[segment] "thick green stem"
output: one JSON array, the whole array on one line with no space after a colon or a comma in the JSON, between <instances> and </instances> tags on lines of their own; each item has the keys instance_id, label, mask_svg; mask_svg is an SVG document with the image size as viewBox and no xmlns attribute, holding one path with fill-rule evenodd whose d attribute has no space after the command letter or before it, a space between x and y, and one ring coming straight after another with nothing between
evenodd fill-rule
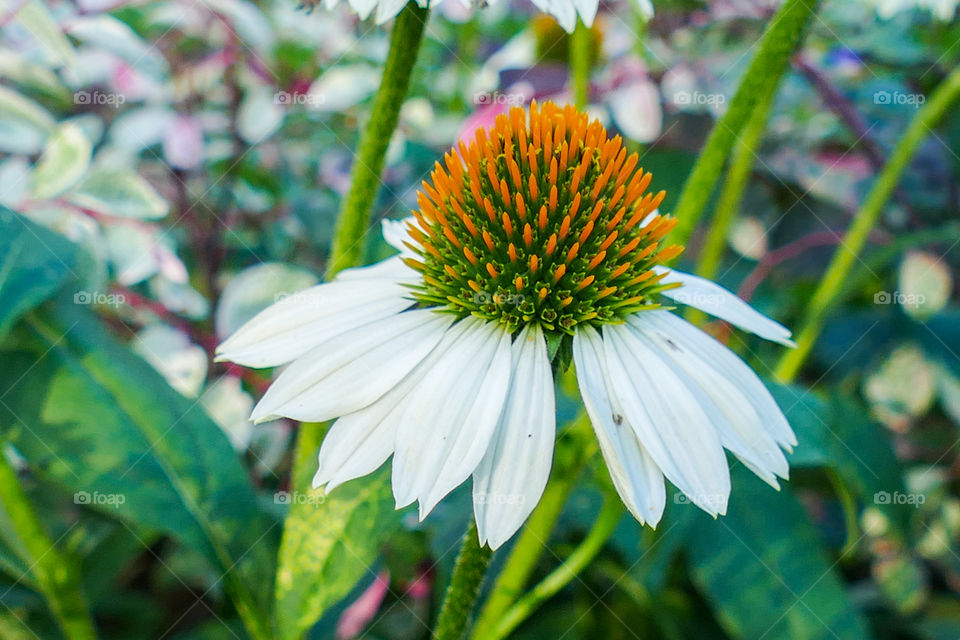
<instances>
[{"instance_id":1,"label":"thick green stem","mask_svg":"<svg viewBox=\"0 0 960 640\"><path fill-rule=\"evenodd\" d=\"M433 637L437 640L460 640L464 635L489 563L491 552L488 546L480 546L476 524L472 519L468 530L463 539L462 544L438 619Z\"/></svg>"},{"instance_id":2,"label":"thick green stem","mask_svg":"<svg viewBox=\"0 0 960 640\"><path fill-rule=\"evenodd\" d=\"M673 213L679 221L671 236L671 241L683 244L689 239L719 178L726 160L737 138L761 99L775 91L788 65L790 57L799 44L807 26L820 4L820 0L787 0L774 15L762 38L757 52L745 73L727 111L714 126L685 184Z\"/></svg>"},{"instance_id":3,"label":"thick green stem","mask_svg":"<svg viewBox=\"0 0 960 640\"><path fill-rule=\"evenodd\" d=\"M491 590L490 594L479 616L472 636L473 640L485 640L489 638L507 610L521 595L543 551L577 479L584 466L596 450L596 442L592 435L589 420L583 413L558 442L551 478L537 506L529 517Z\"/></svg>"},{"instance_id":4,"label":"thick green stem","mask_svg":"<svg viewBox=\"0 0 960 640\"><path fill-rule=\"evenodd\" d=\"M73 561L58 550L33 510L28 497L21 488L18 477L3 453L3 444L0 440L0 501L12 524L19 542L16 546L25 550L22 559L29 567L37 585L44 596L65 637L69 640L92 640L96 638L94 627Z\"/></svg>"},{"instance_id":5,"label":"thick green stem","mask_svg":"<svg viewBox=\"0 0 960 640\"><path fill-rule=\"evenodd\" d=\"M361 136L352 170L350 188L343 202L337 221L327 271L328 279L344 268L355 266L363 259L364 239L369 223L370 213L381 183L380 178L387 149L398 121L400 111L409 89L411 75L416 61L428 16L428 10L410 1L396 18L380 86L374 98L370 118Z\"/></svg>"},{"instance_id":6,"label":"thick green stem","mask_svg":"<svg viewBox=\"0 0 960 640\"><path fill-rule=\"evenodd\" d=\"M592 32L583 22L578 19L574 32L569 37L569 68L575 105L582 109L589 105L589 90L591 63Z\"/></svg>"},{"instance_id":7,"label":"thick green stem","mask_svg":"<svg viewBox=\"0 0 960 640\"><path fill-rule=\"evenodd\" d=\"M909 163L922 142L960 96L960 66L941 83L912 120L858 211L806 307L807 311L796 341L797 347L784 354L775 371L776 379L786 383L794 380L822 329L825 319L833 307L840 299L841 292L871 232Z\"/></svg>"},{"instance_id":8,"label":"thick green stem","mask_svg":"<svg viewBox=\"0 0 960 640\"><path fill-rule=\"evenodd\" d=\"M727 175L717 202L716 208L695 268L695 273L705 278L714 279L719 269L730 230L738 215L743 195L753 167L757 149L764 134L776 92L772 90L756 104L754 111L734 149ZM690 322L699 325L705 321L707 315L691 306L685 315Z\"/></svg>"},{"instance_id":9,"label":"thick green stem","mask_svg":"<svg viewBox=\"0 0 960 640\"><path fill-rule=\"evenodd\" d=\"M774 100L775 92L771 91L756 104L754 111L734 149L727 175L717 202L715 212L706 235L704 244L698 259L695 273L712 280L717 274L730 230L738 215L744 192L752 171L756 156L756 151L762 139Z\"/></svg>"},{"instance_id":10,"label":"thick green stem","mask_svg":"<svg viewBox=\"0 0 960 640\"><path fill-rule=\"evenodd\" d=\"M563 564L552 572L512 606L500 620L493 633L489 636L490 640L498 640L508 635L546 601L566 586L588 566L601 550L614 531L624 512L623 504L615 493L605 499L604 504L591 530L583 541L566 560Z\"/></svg>"}]
</instances>

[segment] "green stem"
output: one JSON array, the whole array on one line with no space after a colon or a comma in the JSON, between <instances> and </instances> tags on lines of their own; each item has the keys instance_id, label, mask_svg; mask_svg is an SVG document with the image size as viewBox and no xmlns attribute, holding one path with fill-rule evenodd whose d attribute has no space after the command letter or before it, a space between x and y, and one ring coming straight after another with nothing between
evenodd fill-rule
<instances>
[{"instance_id":1,"label":"green stem","mask_svg":"<svg viewBox=\"0 0 960 640\"><path fill-rule=\"evenodd\" d=\"M498 640L507 636L536 610L542 604L566 586L590 564L600 551L613 533L624 512L623 504L615 493L607 497L593 527L586 537L561 566L553 571L507 611L491 635L490 640Z\"/></svg>"},{"instance_id":2,"label":"green stem","mask_svg":"<svg viewBox=\"0 0 960 640\"><path fill-rule=\"evenodd\" d=\"M575 28L569 39L569 66L575 105L582 109L589 105L589 88L591 64L592 32L579 18Z\"/></svg>"},{"instance_id":3,"label":"green stem","mask_svg":"<svg viewBox=\"0 0 960 640\"><path fill-rule=\"evenodd\" d=\"M473 640L487 640L501 620L504 614L522 593L543 551L577 479L586 463L595 451L596 442L592 436L589 419L582 413L558 441L551 477L539 502L523 528L491 590L490 594L479 616L472 636Z\"/></svg>"},{"instance_id":4,"label":"green stem","mask_svg":"<svg viewBox=\"0 0 960 640\"><path fill-rule=\"evenodd\" d=\"M788 65L790 57L799 44L807 26L820 4L820 0L787 0L772 18L762 38L757 52L744 75L726 113L717 122L710 133L704 147L684 185L673 213L678 220L677 226L670 237L673 242L684 244L689 239L718 180L726 160L736 139L754 112L756 104L767 95L774 93Z\"/></svg>"},{"instance_id":5,"label":"green stem","mask_svg":"<svg viewBox=\"0 0 960 640\"><path fill-rule=\"evenodd\" d=\"M744 192L752 171L756 155L756 151L763 137L776 92L771 92L758 102L734 149L727 175L717 202L716 209L705 238L705 242L699 256L695 272L702 277L713 279L717 274L730 230L738 215Z\"/></svg>"},{"instance_id":6,"label":"green stem","mask_svg":"<svg viewBox=\"0 0 960 640\"><path fill-rule=\"evenodd\" d=\"M467 627L469 618L473 610L491 555L490 547L480 546L476 524L472 519L462 544L438 619L433 637L436 640L458 640L462 638Z\"/></svg>"},{"instance_id":7,"label":"green stem","mask_svg":"<svg viewBox=\"0 0 960 640\"><path fill-rule=\"evenodd\" d=\"M355 266L361 262L364 251L364 237L369 224L370 212L379 189L381 174L388 145L398 122L400 111L409 89L411 75L417 58L428 16L428 9L419 7L415 2L409 2L396 18L380 86L374 98L370 118L361 136L352 170L350 188L343 202L336 224L327 271L328 279L344 268Z\"/></svg>"},{"instance_id":8,"label":"green stem","mask_svg":"<svg viewBox=\"0 0 960 640\"><path fill-rule=\"evenodd\" d=\"M960 96L960 66L941 83L912 120L858 211L808 304L801 331L796 339L796 348L785 353L775 371L776 379L786 383L794 380L822 329L825 319L833 307L840 299L840 293L871 232L909 163L922 142Z\"/></svg>"},{"instance_id":9,"label":"green stem","mask_svg":"<svg viewBox=\"0 0 960 640\"><path fill-rule=\"evenodd\" d=\"M27 564L67 640L92 640L96 638L94 627L73 561L58 550L32 508L28 497L21 488L17 474L7 460L0 440L0 502L8 515L19 540L18 546L25 550L23 561Z\"/></svg>"},{"instance_id":10,"label":"green stem","mask_svg":"<svg viewBox=\"0 0 960 640\"><path fill-rule=\"evenodd\" d=\"M716 208L695 268L695 273L707 279L714 279L719 269L730 230L738 215L744 192L753 168L757 149L763 137L776 93L772 90L758 102L734 149L727 175L717 202ZM706 317L703 312L691 307L686 315L688 320L695 324L702 324Z\"/></svg>"}]
</instances>

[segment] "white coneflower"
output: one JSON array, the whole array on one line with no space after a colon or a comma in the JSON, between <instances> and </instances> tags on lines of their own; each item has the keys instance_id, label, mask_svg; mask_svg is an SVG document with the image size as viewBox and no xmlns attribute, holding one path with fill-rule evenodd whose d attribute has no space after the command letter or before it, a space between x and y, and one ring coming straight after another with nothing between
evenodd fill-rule
<instances>
[{"instance_id":1,"label":"white coneflower","mask_svg":"<svg viewBox=\"0 0 960 640\"><path fill-rule=\"evenodd\" d=\"M219 347L219 357L254 368L287 365L253 411L255 421L284 416L303 421L336 420L322 444L314 484L327 489L376 470L392 455L392 485L398 508L418 501L421 519L448 493L472 475L476 521L481 541L496 549L516 532L539 500L549 474L556 432L553 371L573 360L581 393L612 479L629 511L641 522L657 524L665 506L665 477L711 515L724 514L730 487L725 448L772 486L787 476L788 464L781 450L796 444L789 425L755 372L723 345L660 305L667 300L692 305L765 338L790 345L790 333L714 283L661 266L682 250L662 243L676 220L655 213L665 194L645 193L652 180L618 138L608 139L603 125L573 108L548 104L499 116L493 128L478 130L474 141L448 153L418 195L419 208L407 222L384 224L385 237L401 254L366 268L343 271L336 279L285 299L262 312Z\"/></svg>"},{"instance_id":2,"label":"white coneflower","mask_svg":"<svg viewBox=\"0 0 960 640\"><path fill-rule=\"evenodd\" d=\"M587 26L591 26L597 12L599 0L533 0L534 5L543 12L552 15L567 32L572 32L576 25L578 15ZM397 16L409 0L347 0L351 8L361 19L367 19L376 8L376 22L381 24ZM636 0L641 13L648 19L652 18L654 10L650 0ZM324 8L333 9L341 0L303 0L302 5L312 7L323 2ZM424 8L436 6L442 0L416 0L419 7ZM464 0L468 6L472 4L471 0ZM496 0L478 4L493 4Z\"/></svg>"}]
</instances>

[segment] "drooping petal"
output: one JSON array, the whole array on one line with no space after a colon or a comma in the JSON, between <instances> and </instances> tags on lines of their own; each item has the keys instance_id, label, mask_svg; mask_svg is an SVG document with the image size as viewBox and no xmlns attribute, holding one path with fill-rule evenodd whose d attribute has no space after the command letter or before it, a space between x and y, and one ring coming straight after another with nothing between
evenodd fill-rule
<instances>
[{"instance_id":1,"label":"drooping petal","mask_svg":"<svg viewBox=\"0 0 960 640\"><path fill-rule=\"evenodd\" d=\"M695 395L673 369L672 365L634 336L630 328L624 325L606 325L603 329L603 341L613 400L619 404L638 437L667 478L690 498L693 502L712 515L725 514L730 488L729 468L718 434Z\"/></svg>"},{"instance_id":2,"label":"drooping petal","mask_svg":"<svg viewBox=\"0 0 960 640\"><path fill-rule=\"evenodd\" d=\"M679 303L694 307L765 339L789 346L796 346L791 339L791 331L762 314L730 291L711 281L704 278L664 267L653 267L656 273L666 273L661 283L681 283L680 287L664 291L663 295Z\"/></svg>"},{"instance_id":3,"label":"drooping petal","mask_svg":"<svg viewBox=\"0 0 960 640\"><path fill-rule=\"evenodd\" d=\"M562 28L569 33L572 33L576 25L577 17L575 8L573 4L572 0L532 0L534 5L541 11L554 16Z\"/></svg>"},{"instance_id":4,"label":"drooping petal","mask_svg":"<svg viewBox=\"0 0 960 640\"><path fill-rule=\"evenodd\" d=\"M595 18L600 0L573 0L573 3L583 22L587 27L591 27Z\"/></svg>"},{"instance_id":5,"label":"drooping petal","mask_svg":"<svg viewBox=\"0 0 960 640\"><path fill-rule=\"evenodd\" d=\"M453 316L424 309L407 311L351 330L321 344L294 362L275 380L254 410L251 418L257 422L282 416L302 421L324 421L359 410L375 401L404 378L437 344L453 320Z\"/></svg>"},{"instance_id":6,"label":"drooping petal","mask_svg":"<svg viewBox=\"0 0 960 640\"><path fill-rule=\"evenodd\" d=\"M449 492L464 481L476 468L486 451L501 413L510 379L510 334L496 324L470 317L460 321L451 328L436 349L438 356L433 363L424 362L421 366L426 372L397 409L397 434L393 464L393 487L398 506L404 506L419 499L421 519Z\"/></svg>"},{"instance_id":7,"label":"drooping petal","mask_svg":"<svg viewBox=\"0 0 960 640\"><path fill-rule=\"evenodd\" d=\"M411 225L417 226L417 222L415 216L409 216L401 220L384 219L381 223L382 234L385 241L392 247L400 251L401 256L416 256L415 252L407 244L418 246L417 242L410 234L409 229Z\"/></svg>"},{"instance_id":8,"label":"drooping petal","mask_svg":"<svg viewBox=\"0 0 960 640\"><path fill-rule=\"evenodd\" d=\"M573 344L573 353L578 383L587 412L596 433L602 454L612 481L628 510L641 524L648 523L654 527L661 518L665 505L665 485L662 473L641 443L621 407L612 405L609 378L606 372L604 347L600 336L593 327L586 326L575 333Z\"/></svg>"},{"instance_id":9,"label":"drooping petal","mask_svg":"<svg viewBox=\"0 0 960 640\"><path fill-rule=\"evenodd\" d=\"M627 325L634 330L634 334L664 359L672 363L674 371L680 376L705 410L718 432L722 445L733 453L767 483L778 489L777 476L786 478L788 474L788 463L772 434L767 430L751 398L696 349L683 340L680 332L660 329L656 317L669 315L673 320L670 324L689 323L665 311L634 314L629 320Z\"/></svg>"},{"instance_id":10,"label":"drooping petal","mask_svg":"<svg viewBox=\"0 0 960 640\"><path fill-rule=\"evenodd\" d=\"M513 536L539 501L549 476L556 433L555 402L553 378L545 339L539 325L531 325L522 331L511 347L511 383L496 431L483 458L473 475L473 490L474 510L481 544L488 543L491 549L496 549Z\"/></svg>"},{"instance_id":11,"label":"drooping petal","mask_svg":"<svg viewBox=\"0 0 960 640\"><path fill-rule=\"evenodd\" d=\"M393 278L377 278L358 282L349 280L326 283L286 297L262 311L221 344L217 349L217 361L225 360L255 368L270 367L288 363L325 341L356 327L393 315L412 305L407 288Z\"/></svg>"},{"instance_id":12,"label":"drooping petal","mask_svg":"<svg viewBox=\"0 0 960 640\"><path fill-rule=\"evenodd\" d=\"M380 0L377 7L376 18L377 24L382 24L395 17L396 17L406 4L406 0Z\"/></svg>"},{"instance_id":13,"label":"drooping petal","mask_svg":"<svg viewBox=\"0 0 960 640\"><path fill-rule=\"evenodd\" d=\"M787 420L767 388L755 372L736 354L709 335L673 314L665 311L643 312L642 318L645 324L656 328L663 334L686 346L714 370L727 379L743 392L759 415L761 422L779 445L788 451L798 442Z\"/></svg>"}]
</instances>

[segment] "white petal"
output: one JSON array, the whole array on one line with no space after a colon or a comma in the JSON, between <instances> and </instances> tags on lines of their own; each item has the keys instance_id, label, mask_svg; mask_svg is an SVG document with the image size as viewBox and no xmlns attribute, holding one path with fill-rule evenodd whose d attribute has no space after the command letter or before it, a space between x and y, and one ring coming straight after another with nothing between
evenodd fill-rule
<instances>
[{"instance_id":1,"label":"white petal","mask_svg":"<svg viewBox=\"0 0 960 640\"><path fill-rule=\"evenodd\" d=\"M592 327L588 326L575 332L573 344L573 353L578 383L584 403L597 437L609 473L614 485L628 510L641 524L647 523L654 527L661 518L665 505L665 485L662 473L641 443L621 408L612 404L605 364L605 354L601 337Z\"/></svg>"},{"instance_id":2,"label":"white petal","mask_svg":"<svg viewBox=\"0 0 960 640\"><path fill-rule=\"evenodd\" d=\"M660 330L651 316L654 312L642 312L631 317L628 324L639 339L658 352L662 358L673 363L673 368L693 393L710 418L719 435L722 445L733 453L767 483L778 489L777 477L787 478L788 463L776 441L766 429L749 396L731 380L716 368L679 334ZM686 322L678 317L679 322Z\"/></svg>"},{"instance_id":3,"label":"white petal","mask_svg":"<svg viewBox=\"0 0 960 640\"><path fill-rule=\"evenodd\" d=\"M556 432L554 382L545 340L539 325L532 325L522 331L511 347L511 383L500 419L486 453L473 475L473 490L474 510L481 544L488 543L491 549L496 549L513 536L539 501L549 476Z\"/></svg>"},{"instance_id":4,"label":"white petal","mask_svg":"<svg viewBox=\"0 0 960 640\"><path fill-rule=\"evenodd\" d=\"M791 339L791 332L780 324L763 315L733 293L711 281L701 277L663 267L654 267L654 272L667 274L660 282L665 283L681 283L681 287L664 291L664 295L679 303L694 307L763 338L789 346L796 346Z\"/></svg>"},{"instance_id":5,"label":"white petal","mask_svg":"<svg viewBox=\"0 0 960 640\"><path fill-rule=\"evenodd\" d=\"M464 481L475 469L486 451L501 413L510 378L510 334L493 323L470 317L460 321L449 330L435 351L439 354L435 363L422 363L426 373L403 401L398 411L398 429L393 462L393 488L398 507L419 500L421 519L449 492Z\"/></svg>"},{"instance_id":6,"label":"white petal","mask_svg":"<svg viewBox=\"0 0 960 640\"><path fill-rule=\"evenodd\" d=\"M418 245L415 239L410 235L409 230L411 226L418 226L415 216L409 216L401 220L384 219L381 223L381 228L384 239L390 246L400 251L401 256L416 256L415 252L407 245Z\"/></svg>"},{"instance_id":7,"label":"white petal","mask_svg":"<svg viewBox=\"0 0 960 640\"><path fill-rule=\"evenodd\" d=\"M652 19L654 16L654 7L651 0L637 0L638 7L642 15L648 20Z\"/></svg>"},{"instance_id":8,"label":"white petal","mask_svg":"<svg viewBox=\"0 0 960 640\"><path fill-rule=\"evenodd\" d=\"M602 331L612 400L619 404L638 437L667 478L699 506L712 515L725 513L730 487L729 471L719 436L697 399L671 367L660 355L637 339L629 328L623 325L605 325Z\"/></svg>"},{"instance_id":9,"label":"white petal","mask_svg":"<svg viewBox=\"0 0 960 640\"><path fill-rule=\"evenodd\" d=\"M534 5L543 12L554 16L563 29L569 33L572 33L576 25L577 15L572 0L533 0Z\"/></svg>"},{"instance_id":10,"label":"white petal","mask_svg":"<svg viewBox=\"0 0 960 640\"><path fill-rule=\"evenodd\" d=\"M380 0L377 8L376 19L377 24L382 24L395 17L403 8L406 4L407 0Z\"/></svg>"},{"instance_id":11,"label":"white petal","mask_svg":"<svg viewBox=\"0 0 960 640\"><path fill-rule=\"evenodd\" d=\"M713 369L730 381L748 397L760 417L761 422L773 436L780 446L788 450L797 444L796 438L787 420L766 387L754 371L737 355L712 337L684 320L667 311L649 311L637 315L644 320L645 325L654 327L667 336L671 336L695 353Z\"/></svg>"},{"instance_id":12,"label":"white petal","mask_svg":"<svg viewBox=\"0 0 960 640\"><path fill-rule=\"evenodd\" d=\"M290 362L326 340L361 325L393 315L412 305L407 287L388 279L373 279L360 282L348 281L336 281L320 285L286 297L259 313L217 348L217 361L226 360L254 368L272 367Z\"/></svg>"},{"instance_id":13,"label":"white petal","mask_svg":"<svg viewBox=\"0 0 960 640\"><path fill-rule=\"evenodd\" d=\"M389 279L407 284L417 282L420 278L420 274L403 263L399 256L395 256L368 266L346 269L340 272L335 276L334 281L373 279Z\"/></svg>"},{"instance_id":14,"label":"white petal","mask_svg":"<svg viewBox=\"0 0 960 640\"><path fill-rule=\"evenodd\" d=\"M274 382L255 408L251 418L257 422L282 416L302 421L321 422L356 411L374 402L403 379L437 344L453 320L453 316L424 309L403 312L344 333L323 343L290 365Z\"/></svg>"},{"instance_id":15,"label":"white petal","mask_svg":"<svg viewBox=\"0 0 960 640\"><path fill-rule=\"evenodd\" d=\"M582 20L587 27L591 27L595 18L598 8L599 0L572 0Z\"/></svg>"},{"instance_id":16,"label":"white petal","mask_svg":"<svg viewBox=\"0 0 960 640\"><path fill-rule=\"evenodd\" d=\"M362 19L366 19L370 14L374 7L377 6L377 0L349 0L350 8Z\"/></svg>"}]
</instances>

